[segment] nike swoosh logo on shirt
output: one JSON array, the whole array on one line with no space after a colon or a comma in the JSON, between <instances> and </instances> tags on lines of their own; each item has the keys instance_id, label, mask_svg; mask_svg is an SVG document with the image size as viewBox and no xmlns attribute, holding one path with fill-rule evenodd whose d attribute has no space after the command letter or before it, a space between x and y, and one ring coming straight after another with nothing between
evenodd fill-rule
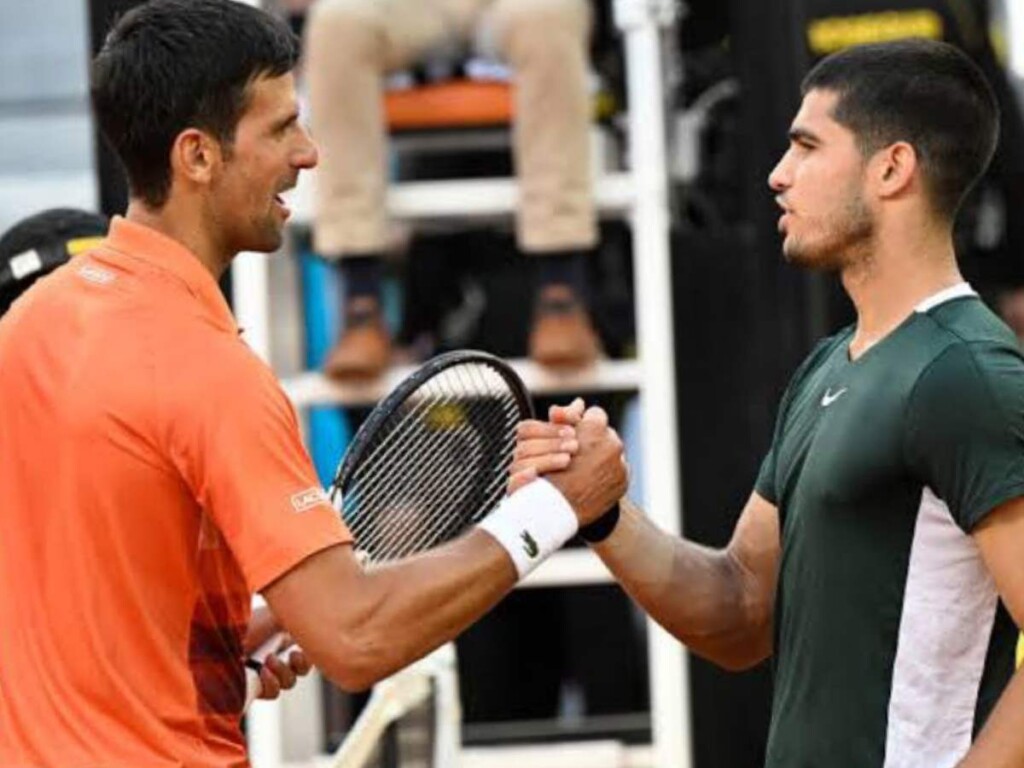
<instances>
[{"instance_id":1,"label":"nike swoosh logo on shirt","mask_svg":"<svg viewBox=\"0 0 1024 768\"><path fill-rule=\"evenodd\" d=\"M845 387L832 394L830 387L823 396L821 402L821 407L828 407L846 392L848 388Z\"/></svg>"}]
</instances>

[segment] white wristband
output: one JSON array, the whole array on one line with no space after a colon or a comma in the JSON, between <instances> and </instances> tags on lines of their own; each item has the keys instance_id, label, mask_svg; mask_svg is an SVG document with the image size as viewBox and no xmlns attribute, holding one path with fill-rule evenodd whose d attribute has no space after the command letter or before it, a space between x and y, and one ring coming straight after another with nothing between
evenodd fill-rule
<instances>
[{"instance_id":1,"label":"white wristband","mask_svg":"<svg viewBox=\"0 0 1024 768\"><path fill-rule=\"evenodd\" d=\"M495 510L477 525L495 538L509 554L521 580L546 558L563 545L575 534L578 528L578 520L571 506L562 494L550 483L542 478L529 483L501 502Z\"/></svg>"}]
</instances>

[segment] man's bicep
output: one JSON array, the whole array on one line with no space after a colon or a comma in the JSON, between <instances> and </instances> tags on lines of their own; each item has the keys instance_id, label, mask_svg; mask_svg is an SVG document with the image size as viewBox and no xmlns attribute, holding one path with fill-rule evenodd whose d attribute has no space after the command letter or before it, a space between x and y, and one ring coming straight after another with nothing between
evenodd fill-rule
<instances>
[{"instance_id":1,"label":"man's bicep","mask_svg":"<svg viewBox=\"0 0 1024 768\"><path fill-rule=\"evenodd\" d=\"M972 533L988 570L1003 601L1018 627L1024 625L1024 496L1019 496L993 509L974 529Z\"/></svg>"},{"instance_id":2,"label":"man's bicep","mask_svg":"<svg viewBox=\"0 0 1024 768\"><path fill-rule=\"evenodd\" d=\"M350 637L346 630L352 624L351 615L360 608L358 602L362 593L361 582L364 572L350 544L339 544L322 550L304 559L261 590L264 597L283 628L292 635L313 663L333 679L343 681L347 673L344 663L356 660L356 651L345 647Z\"/></svg>"},{"instance_id":3,"label":"man's bicep","mask_svg":"<svg viewBox=\"0 0 1024 768\"><path fill-rule=\"evenodd\" d=\"M728 547L729 556L743 569L747 589L752 591L751 597L763 604L763 609L772 610L774 603L781 549L780 519L777 507L755 491L750 496L741 514Z\"/></svg>"}]
</instances>

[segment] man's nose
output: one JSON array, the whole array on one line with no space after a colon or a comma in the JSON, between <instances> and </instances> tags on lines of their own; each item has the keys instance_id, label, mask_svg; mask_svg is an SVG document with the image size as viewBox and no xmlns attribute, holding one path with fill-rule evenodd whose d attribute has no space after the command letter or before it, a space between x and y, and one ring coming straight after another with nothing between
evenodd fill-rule
<instances>
[{"instance_id":1,"label":"man's nose","mask_svg":"<svg viewBox=\"0 0 1024 768\"><path fill-rule=\"evenodd\" d=\"M769 175L768 180L768 184L771 189L776 192L783 192L791 185L791 176L787 161L788 151L778 162Z\"/></svg>"},{"instance_id":2,"label":"man's nose","mask_svg":"<svg viewBox=\"0 0 1024 768\"><path fill-rule=\"evenodd\" d=\"M790 159L791 150L786 150L784 155L778 159L778 162L768 175L768 186L778 193L787 189L793 184L793 170L791 166Z\"/></svg>"},{"instance_id":3,"label":"man's nose","mask_svg":"<svg viewBox=\"0 0 1024 768\"><path fill-rule=\"evenodd\" d=\"M319 154L317 146L307 131L303 128L302 133L303 144L300 149L296 154L295 165L301 169L310 169L316 166L319 158Z\"/></svg>"}]
</instances>

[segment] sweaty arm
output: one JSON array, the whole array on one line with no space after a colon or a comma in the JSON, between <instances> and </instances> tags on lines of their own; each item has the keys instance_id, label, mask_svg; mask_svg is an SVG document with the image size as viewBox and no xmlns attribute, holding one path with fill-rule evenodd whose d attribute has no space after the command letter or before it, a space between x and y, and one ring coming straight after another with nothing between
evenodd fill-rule
<instances>
[{"instance_id":1,"label":"sweaty arm","mask_svg":"<svg viewBox=\"0 0 1024 768\"><path fill-rule=\"evenodd\" d=\"M504 549L486 531L474 530L470 534L435 550L369 571L363 569L350 545L336 545L311 556L264 589L262 593L283 626L292 634L314 665L343 689L362 690L451 639L483 614L514 586L518 574Z\"/></svg>"},{"instance_id":2,"label":"sweaty arm","mask_svg":"<svg viewBox=\"0 0 1024 768\"><path fill-rule=\"evenodd\" d=\"M972 534L1001 597L1018 628L1024 623L1024 497L1018 497L1001 505L990 513L974 530ZM958 768L1009 768L1024 765L1024 731L1020 726L1024 712L1024 668L1018 668L1003 693L975 743Z\"/></svg>"},{"instance_id":3,"label":"sweaty arm","mask_svg":"<svg viewBox=\"0 0 1024 768\"><path fill-rule=\"evenodd\" d=\"M758 481L758 490L751 494L727 547L718 551L662 532L625 497L620 503L621 515L611 535L592 546L626 591L657 622L697 654L725 668L736 670L751 667L770 655L772 647L772 624L780 549L779 511L759 491L763 484L771 494L771 483ZM560 425L578 423L584 412L584 402L578 399L568 406L552 406L549 412L550 422L530 421L520 425L517 461L512 468L528 468L550 453ZM762 470L766 478L772 473Z\"/></svg>"},{"instance_id":4,"label":"sweaty arm","mask_svg":"<svg viewBox=\"0 0 1024 768\"><path fill-rule=\"evenodd\" d=\"M772 647L772 621L780 548L779 517L776 507L754 492L748 500L728 546L720 551L669 535L656 527L628 500L623 501L621 518L611 536L593 547L630 596L663 627L699 655L729 670L750 668L770 655Z\"/></svg>"},{"instance_id":5,"label":"sweaty arm","mask_svg":"<svg viewBox=\"0 0 1024 768\"><path fill-rule=\"evenodd\" d=\"M517 582L518 574L508 551L489 531L477 527L466 535L439 548L373 570L364 570L348 544L330 547L307 558L262 590L275 615L302 647L310 660L343 688L359 690L400 669L460 633L496 603ZM590 422L578 429L578 452L571 468L551 478L551 482L571 505L580 522L586 523L607 509L625 491L627 471L621 456L621 442L605 424Z\"/></svg>"}]
</instances>

